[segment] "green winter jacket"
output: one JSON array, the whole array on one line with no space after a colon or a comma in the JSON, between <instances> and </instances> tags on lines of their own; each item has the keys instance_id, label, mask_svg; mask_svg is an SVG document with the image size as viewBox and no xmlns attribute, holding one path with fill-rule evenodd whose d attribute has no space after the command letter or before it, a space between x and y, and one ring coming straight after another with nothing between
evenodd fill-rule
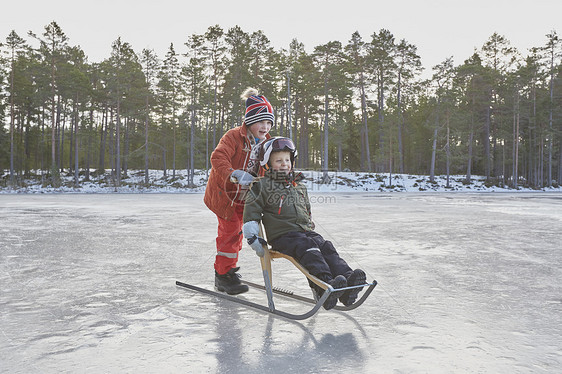
<instances>
[{"instance_id":1,"label":"green winter jacket","mask_svg":"<svg viewBox=\"0 0 562 374\"><path fill-rule=\"evenodd\" d=\"M272 241L291 231L311 231L315 228L311 218L311 207L306 187L300 182L303 178L301 173L288 175L272 171L266 171L264 177L259 178L254 181L246 198L243 219L244 223L251 221L263 221L268 241Z\"/></svg>"}]
</instances>

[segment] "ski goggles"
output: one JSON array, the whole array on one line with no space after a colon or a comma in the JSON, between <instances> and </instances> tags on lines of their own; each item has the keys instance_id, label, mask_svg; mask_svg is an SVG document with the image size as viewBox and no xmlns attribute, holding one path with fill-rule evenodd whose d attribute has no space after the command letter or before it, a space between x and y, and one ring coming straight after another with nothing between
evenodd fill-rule
<instances>
[{"instance_id":1,"label":"ski goggles","mask_svg":"<svg viewBox=\"0 0 562 374\"><path fill-rule=\"evenodd\" d=\"M293 152L297 149L291 139L287 138L276 138L272 140L271 148L274 152L275 151L285 150Z\"/></svg>"}]
</instances>

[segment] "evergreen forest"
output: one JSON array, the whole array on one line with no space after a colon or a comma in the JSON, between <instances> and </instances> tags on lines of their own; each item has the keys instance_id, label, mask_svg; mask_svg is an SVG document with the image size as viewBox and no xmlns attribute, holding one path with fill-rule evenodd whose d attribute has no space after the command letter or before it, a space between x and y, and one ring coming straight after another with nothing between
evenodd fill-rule
<instances>
[{"instance_id":1,"label":"evergreen forest","mask_svg":"<svg viewBox=\"0 0 562 374\"><path fill-rule=\"evenodd\" d=\"M485 176L489 184L543 187L562 183L562 42L555 30L544 36L544 43L526 51L517 51L505 37L495 32L471 55L457 62L451 57L425 71L416 46L383 28L366 37L355 32L346 41L332 41L308 50L295 38L286 49L274 49L263 31L245 31L237 26L226 30L217 25L189 37L183 45L170 45L163 57L148 49L138 51L119 37L112 43L110 56L100 62L89 62L86 51L74 44L56 22L49 23L40 35L30 32L22 36L14 30L0 41L0 182L15 187L26 177L41 176L47 185L57 186L62 172L72 174L76 185L98 174L109 174L117 187L130 170L144 170L148 185L148 169L162 169L171 179L182 168L192 180L195 171L210 169L209 156L224 133L241 123L245 106L239 95L248 87L255 87L270 100L277 114L271 134L292 137L299 150L298 169L402 173L426 175L464 175L468 184L473 175Z\"/></svg>"}]
</instances>

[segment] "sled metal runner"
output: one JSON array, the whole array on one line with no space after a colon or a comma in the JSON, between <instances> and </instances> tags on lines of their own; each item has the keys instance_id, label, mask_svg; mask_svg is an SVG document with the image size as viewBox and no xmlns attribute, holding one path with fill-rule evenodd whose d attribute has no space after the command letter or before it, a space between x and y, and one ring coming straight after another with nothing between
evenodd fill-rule
<instances>
[{"instance_id":1,"label":"sled metal runner","mask_svg":"<svg viewBox=\"0 0 562 374\"><path fill-rule=\"evenodd\" d=\"M303 314L294 314L275 309L275 308L272 309L268 306L261 305L244 299L219 292L209 290L185 283L176 280L176 285L189 289L224 299L249 307L284 317L289 319L298 320L304 320L314 315L320 308L329 295L328 291L322 296L311 310Z\"/></svg>"},{"instance_id":2,"label":"sled metal runner","mask_svg":"<svg viewBox=\"0 0 562 374\"><path fill-rule=\"evenodd\" d=\"M242 283L257 289L265 290L268 302L268 306L261 305L247 300L220 292L213 291L178 281L176 281L176 285L185 288L231 301L248 307L267 312L290 319L297 320L304 320L314 315L322 306L332 292L349 290L354 288L367 287L363 293L362 297L352 304L348 306L344 306L336 305L333 309L341 311L347 311L355 309L365 301L378 283L374 280L370 283L342 288L334 289L332 286L312 275L293 258L278 252L269 249L264 245L265 254L260 258L264 280L264 286L251 282L242 280ZM324 290L322 297L316 300L293 294L291 291L283 290L273 287L272 282L271 261L276 258L285 258L291 262L311 281ZM276 309L273 297L273 293L297 300L313 304L315 305L307 312L303 314L294 314Z\"/></svg>"},{"instance_id":3,"label":"sled metal runner","mask_svg":"<svg viewBox=\"0 0 562 374\"><path fill-rule=\"evenodd\" d=\"M337 305L332 310L345 311L349 311L355 309L361 305L366 300L373 290L377 284L375 280L372 282L361 285L343 288L335 290L333 291L345 290L355 288L363 287L367 287L362 296L355 302L349 306ZM297 300L312 304L316 304L320 302L311 298L306 297L297 295L290 291L279 289L273 286L272 293L296 300ZM255 283L249 281L241 280L241 282L249 286L254 288L263 290L268 291L265 286ZM324 303L322 302L320 306Z\"/></svg>"}]
</instances>

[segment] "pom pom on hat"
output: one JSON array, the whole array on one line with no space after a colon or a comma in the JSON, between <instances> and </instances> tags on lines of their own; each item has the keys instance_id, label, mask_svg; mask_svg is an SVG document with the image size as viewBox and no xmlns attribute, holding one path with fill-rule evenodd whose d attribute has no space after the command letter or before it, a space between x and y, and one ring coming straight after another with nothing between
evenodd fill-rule
<instances>
[{"instance_id":1,"label":"pom pom on hat","mask_svg":"<svg viewBox=\"0 0 562 374\"><path fill-rule=\"evenodd\" d=\"M254 88L250 87L249 87L245 89L245 90L240 97L241 97L242 100L246 100L251 96L258 96L259 94L258 90Z\"/></svg>"},{"instance_id":2,"label":"pom pom on hat","mask_svg":"<svg viewBox=\"0 0 562 374\"><path fill-rule=\"evenodd\" d=\"M245 102L246 109L245 112L244 121L245 125L249 126L259 121L270 120L273 124L274 120L273 109L271 105L265 96L259 94L258 90L253 88L249 87L243 93L241 97Z\"/></svg>"}]
</instances>

